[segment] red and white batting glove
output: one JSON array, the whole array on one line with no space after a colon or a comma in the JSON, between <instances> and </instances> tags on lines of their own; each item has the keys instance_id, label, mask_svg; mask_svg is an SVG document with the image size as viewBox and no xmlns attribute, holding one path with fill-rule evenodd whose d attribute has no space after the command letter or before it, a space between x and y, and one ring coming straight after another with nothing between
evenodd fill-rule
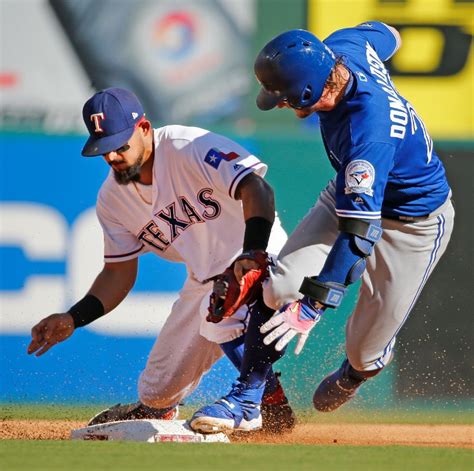
<instances>
[{"instance_id":1,"label":"red and white batting glove","mask_svg":"<svg viewBox=\"0 0 474 471\"><path fill-rule=\"evenodd\" d=\"M275 346L275 351L282 351L295 336L299 336L295 351L296 355L300 354L311 330L319 321L324 311L324 308L314 307L312 302L308 297L304 296L301 300L298 300L284 306L269 320L261 326L260 331L263 334L271 332L263 338L264 345L268 345L278 339L278 341Z\"/></svg>"}]
</instances>

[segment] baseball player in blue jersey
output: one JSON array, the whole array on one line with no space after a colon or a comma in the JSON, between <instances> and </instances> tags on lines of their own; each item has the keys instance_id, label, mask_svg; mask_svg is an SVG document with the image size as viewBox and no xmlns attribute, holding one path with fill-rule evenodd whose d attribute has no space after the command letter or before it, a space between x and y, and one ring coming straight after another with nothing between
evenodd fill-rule
<instances>
[{"instance_id":1,"label":"baseball player in blue jersey","mask_svg":"<svg viewBox=\"0 0 474 471\"><path fill-rule=\"evenodd\" d=\"M272 363L279 359L292 339L297 336L296 353L300 352L310 332L322 317L330 317L341 302L349 285L362 280L358 300L346 328L346 355L339 369L325 377L314 392L313 403L318 411L333 411L351 399L364 382L381 372L393 358L396 336L406 320L427 280L446 248L452 232L454 217L450 187L425 125L410 103L398 93L383 63L400 48L400 36L395 29L383 23L374 21L351 28L338 30L322 42L307 30L286 31L270 41L258 55L255 64L256 76L262 86L256 102L260 109L291 108L300 119L317 112L320 120L321 133L328 157L337 174L322 192L316 204L288 239L264 287L263 301L254 306L246 340L246 351L240 376L229 394L212 405L201 408L192 418L191 425L201 431L233 430L242 422L255 422L264 388L264 378Z\"/></svg>"}]
</instances>

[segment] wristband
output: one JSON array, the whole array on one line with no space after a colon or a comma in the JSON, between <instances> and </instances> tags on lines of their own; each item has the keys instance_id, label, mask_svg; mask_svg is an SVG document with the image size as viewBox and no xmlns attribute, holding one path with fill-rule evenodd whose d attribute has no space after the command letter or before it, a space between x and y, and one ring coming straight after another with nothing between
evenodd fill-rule
<instances>
[{"instance_id":1,"label":"wristband","mask_svg":"<svg viewBox=\"0 0 474 471\"><path fill-rule=\"evenodd\" d=\"M303 281L299 290L300 293L311 298L327 307L336 308L340 305L347 291L346 285L334 282L321 282L315 277L304 277Z\"/></svg>"},{"instance_id":2,"label":"wristband","mask_svg":"<svg viewBox=\"0 0 474 471\"><path fill-rule=\"evenodd\" d=\"M267 219L262 217L251 217L245 221L246 226L245 230L243 246L243 253L252 250L260 250L265 251L267 247L273 223Z\"/></svg>"},{"instance_id":3,"label":"wristband","mask_svg":"<svg viewBox=\"0 0 474 471\"><path fill-rule=\"evenodd\" d=\"M92 322L101 317L105 314L105 309L102 303L98 298L91 294L87 294L87 295L70 308L68 312L72 316L75 328L84 326Z\"/></svg>"}]
</instances>

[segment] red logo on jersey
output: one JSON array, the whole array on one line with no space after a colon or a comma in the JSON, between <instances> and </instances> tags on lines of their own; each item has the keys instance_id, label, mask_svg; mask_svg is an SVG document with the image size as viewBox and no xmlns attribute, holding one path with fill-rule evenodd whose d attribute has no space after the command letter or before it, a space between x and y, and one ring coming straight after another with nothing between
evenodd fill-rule
<instances>
[{"instance_id":1,"label":"red logo on jersey","mask_svg":"<svg viewBox=\"0 0 474 471\"><path fill-rule=\"evenodd\" d=\"M105 116L103 112L99 112L101 113L95 113L90 116L90 120L94 122L95 128L95 132L103 132L103 130L100 125L101 120L105 120Z\"/></svg>"},{"instance_id":2,"label":"red logo on jersey","mask_svg":"<svg viewBox=\"0 0 474 471\"><path fill-rule=\"evenodd\" d=\"M227 153L227 154L223 152L220 152L220 154L224 160L229 161L231 161L239 157L239 154L236 153L231 151L232 152Z\"/></svg>"}]
</instances>

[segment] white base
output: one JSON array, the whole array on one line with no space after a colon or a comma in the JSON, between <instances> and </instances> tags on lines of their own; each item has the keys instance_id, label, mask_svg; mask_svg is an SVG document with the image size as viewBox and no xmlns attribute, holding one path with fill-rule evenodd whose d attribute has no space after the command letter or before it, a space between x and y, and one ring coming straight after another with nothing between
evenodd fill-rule
<instances>
[{"instance_id":1,"label":"white base","mask_svg":"<svg viewBox=\"0 0 474 471\"><path fill-rule=\"evenodd\" d=\"M218 442L225 443L230 442L229 438L223 433L217 433L209 435L204 435L193 431L189 426L185 420L130 420L113 422L91 426L71 431L71 439L76 440L110 440L133 441L155 443L161 442L208 443Z\"/></svg>"}]
</instances>

